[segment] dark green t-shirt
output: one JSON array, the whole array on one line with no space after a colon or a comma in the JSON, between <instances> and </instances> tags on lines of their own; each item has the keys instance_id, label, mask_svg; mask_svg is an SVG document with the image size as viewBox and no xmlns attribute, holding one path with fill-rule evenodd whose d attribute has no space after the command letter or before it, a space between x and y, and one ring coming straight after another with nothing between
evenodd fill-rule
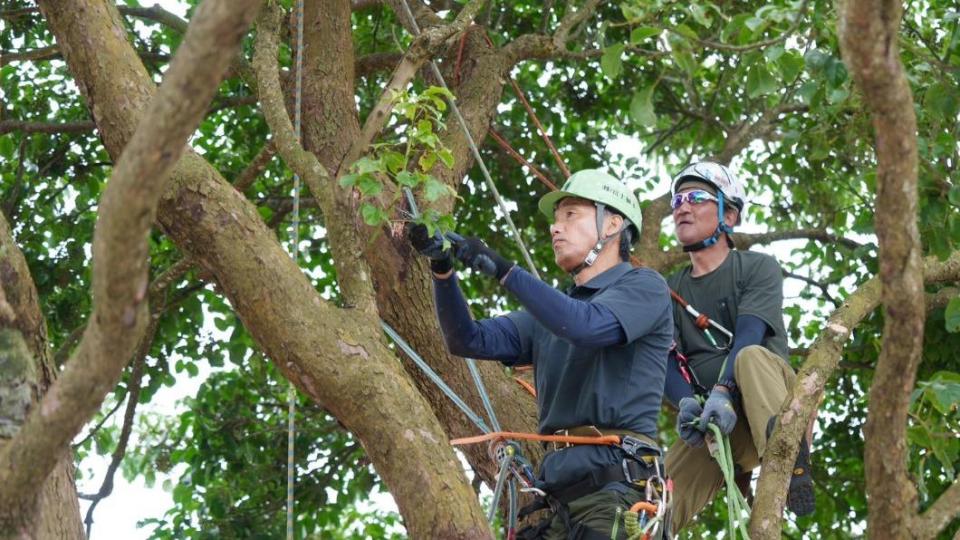
<instances>
[{"instance_id":1,"label":"dark green t-shirt","mask_svg":"<svg viewBox=\"0 0 960 540\"><path fill-rule=\"evenodd\" d=\"M732 250L720 266L708 274L696 277L691 276L692 267L688 266L667 279L669 286L698 311L733 332L735 328L737 317L741 315L753 315L764 321L769 329L761 345L788 361L788 351L786 333L783 321L783 279L780 265L774 257L757 252ZM708 389L716 383L728 351L719 349L709 342L704 331L696 327L694 318L674 301L673 317L678 348L686 356L700 383ZM712 334L720 346L726 345L727 338L714 328Z\"/></svg>"},{"instance_id":2,"label":"dark green t-shirt","mask_svg":"<svg viewBox=\"0 0 960 540\"><path fill-rule=\"evenodd\" d=\"M662 276L651 269L631 267L630 263L621 263L568 292L575 299L604 305L611 310L621 324L627 339L626 345L601 348L575 346L561 336L554 335L525 310L508 314L518 329L523 352L517 363L530 363L534 365L541 433L550 434L559 429L588 425L604 428L629 430L655 437L666 371L666 359L673 335L669 292Z\"/></svg>"}]
</instances>

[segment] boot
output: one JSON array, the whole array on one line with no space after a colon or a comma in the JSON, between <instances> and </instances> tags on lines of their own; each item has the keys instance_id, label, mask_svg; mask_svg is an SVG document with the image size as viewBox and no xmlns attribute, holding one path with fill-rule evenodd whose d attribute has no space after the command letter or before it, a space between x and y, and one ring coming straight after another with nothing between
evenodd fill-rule
<instances>
[{"instance_id":1,"label":"boot","mask_svg":"<svg viewBox=\"0 0 960 540\"><path fill-rule=\"evenodd\" d=\"M810 450L805 435L800 443L799 452L792 472L787 497L787 507L798 516L805 516L811 514L815 511L815 495L813 482L810 469ZM778 417L774 416L769 419L766 431L767 439L771 435Z\"/></svg>"}]
</instances>

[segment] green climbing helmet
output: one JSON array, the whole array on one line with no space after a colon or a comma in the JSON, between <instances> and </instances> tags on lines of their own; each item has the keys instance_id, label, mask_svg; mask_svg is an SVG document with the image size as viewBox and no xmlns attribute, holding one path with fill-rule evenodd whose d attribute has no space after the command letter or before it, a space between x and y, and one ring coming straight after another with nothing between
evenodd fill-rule
<instances>
[{"instance_id":1,"label":"green climbing helmet","mask_svg":"<svg viewBox=\"0 0 960 540\"><path fill-rule=\"evenodd\" d=\"M559 191L552 192L545 195L540 199L538 204L540 211L550 219L554 219L554 210L557 203L565 197L577 197L599 203L616 210L624 215L634 229L633 240L637 241L640 235L642 219L642 215L639 203L636 197L623 182L599 169L585 169L572 174L567 180Z\"/></svg>"}]
</instances>

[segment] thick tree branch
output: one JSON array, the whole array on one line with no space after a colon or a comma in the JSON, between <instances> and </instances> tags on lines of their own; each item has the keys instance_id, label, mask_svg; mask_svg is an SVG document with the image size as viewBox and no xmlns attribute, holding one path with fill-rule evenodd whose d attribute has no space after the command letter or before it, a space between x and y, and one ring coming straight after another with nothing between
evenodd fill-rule
<instances>
[{"instance_id":1,"label":"thick tree branch","mask_svg":"<svg viewBox=\"0 0 960 540\"><path fill-rule=\"evenodd\" d=\"M559 50L564 50L572 32L582 23L592 16L598 6L602 3L601 0L588 0L581 9L572 11L566 15L560 23L553 37L554 46Z\"/></svg>"},{"instance_id":2,"label":"thick tree branch","mask_svg":"<svg viewBox=\"0 0 960 540\"><path fill-rule=\"evenodd\" d=\"M900 57L897 39L903 7L897 0L851 0L843 4L839 27L842 54L870 112L876 136L877 188L875 227L878 239L884 315L883 344L869 395L869 411L865 428L865 468L868 508L868 536L875 538L905 538L911 534L910 526L916 513L917 490L908 470L907 425L911 394L922 355L925 315L921 247L917 219L918 195L917 191L918 173L917 125L912 93Z\"/></svg>"},{"instance_id":3,"label":"thick tree branch","mask_svg":"<svg viewBox=\"0 0 960 540\"><path fill-rule=\"evenodd\" d=\"M201 119L260 2L254 0L208 0L201 5L174 60L137 131L119 159L101 201L93 246L94 271L93 276L94 313L79 346L60 379L51 387L13 440L0 450L0 514L14 527L29 518L22 501L31 501L41 485L36 478L46 478L73 437L102 403L142 336L147 322L147 236L154 221L158 201L166 185L163 181L183 151L187 139Z\"/></svg>"},{"instance_id":4,"label":"thick tree branch","mask_svg":"<svg viewBox=\"0 0 960 540\"><path fill-rule=\"evenodd\" d=\"M941 531L945 528L954 520L960 517L960 480L955 480L947 490L940 495L936 502L923 513L915 518L912 527L916 540L931 540L937 537Z\"/></svg>"}]
</instances>

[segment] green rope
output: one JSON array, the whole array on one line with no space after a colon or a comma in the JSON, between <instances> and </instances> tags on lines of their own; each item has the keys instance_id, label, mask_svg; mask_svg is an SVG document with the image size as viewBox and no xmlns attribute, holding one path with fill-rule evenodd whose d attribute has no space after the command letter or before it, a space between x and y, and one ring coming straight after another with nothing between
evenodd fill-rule
<instances>
[{"instance_id":1,"label":"green rope","mask_svg":"<svg viewBox=\"0 0 960 540\"><path fill-rule=\"evenodd\" d=\"M710 447L710 453L717 462L723 474L727 490L728 532L730 538L735 538L738 529L743 539L750 540L746 524L749 520L750 514L749 506L736 484L732 450L729 439L715 424L711 423L707 425L714 437L714 443Z\"/></svg>"}]
</instances>

